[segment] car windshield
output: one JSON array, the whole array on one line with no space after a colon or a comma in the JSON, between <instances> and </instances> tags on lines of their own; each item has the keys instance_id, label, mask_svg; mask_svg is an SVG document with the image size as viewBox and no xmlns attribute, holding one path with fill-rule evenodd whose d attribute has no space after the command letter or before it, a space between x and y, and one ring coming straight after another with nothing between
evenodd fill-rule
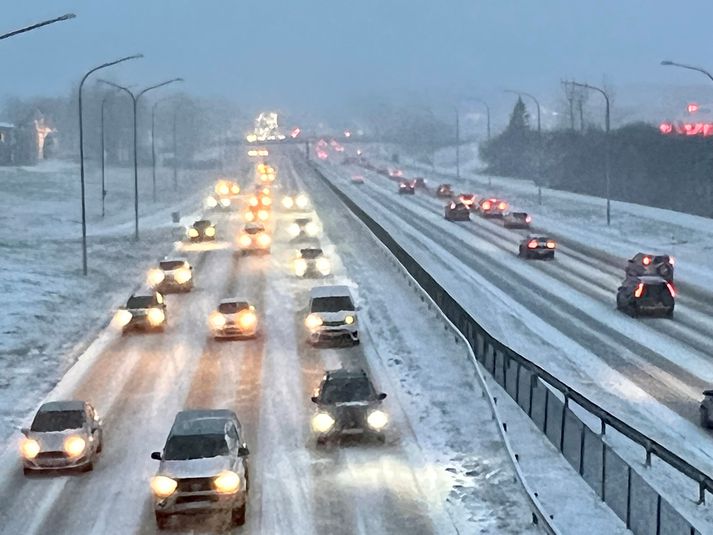
<instances>
[{"instance_id":1,"label":"car windshield","mask_svg":"<svg viewBox=\"0 0 713 535\"><path fill-rule=\"evenodd\" d=\"M334 379L326 381L323 386L320 398L323 403L329 404L359 401L369 401L375 397L375 392L370 382L365 378L350 378L348 379Z\"/></svg>"},{"instance_id":2,"label":"car windshield","mask_svg":"<svg viewBox=\"0 0 713 535\"><path fill-rule=\"evenodd\" d=\"M166 260L159 263L160 268L167 271L179 269L185 265L185 262L182 260Z\"/></svg>"},{"instance_id":3,"label":"car windshield","mask_svg":"<svg viewBox=\"0 0 713 535\"><path fill-rule=\"evenodd\" d=\"M311 312L329 312L350 311L354 310L353 302L349 296L332 296L328 297L321 297L312 299Z\"/></svg>"},{"instance_id":4,"label":"car windshield","mask_svg":"<svg viewBox=\"0 0 713 535\"><path fill-rule=\"evenodd\" d=\"M164 453L164 460L184 460L215 457L229 454L228 445L223 434L203 434L201 435L177 435L171 436L167 442Z\"/></svg>"},{"instance_id":5,"label":"car windshield","mask_svg":"<svg viewBox=\"0 0 713 535\"><path fill-rule=\"evenodd\" d=\"M31 427L31 431L46 432L61 431L71 429L79 429L83 427L85 420L85 416L84 411L76 410L70 411L42 411L38 412L33 421Z\"/></svg>"},{"instance_id":6,"label":"car windshield","mask_svg":"<svg viewBox=\"0 0 713 535\"><path fill-rule=\"evenodd\" d=\"M234 314L242 310L247 309L249 305L243 302L232 302L228 303L221 303L218 307L218 311L223 314Z\"/></svg>"},{"instance_id":7,"label":"car windshield","mask_svg":"<svg viewBox=\"0 0 713 535\"><path fill-rule=\"evenodd\" d=\"M127 309L138 309L149 308L154 305L154 298L151 296L133 296L128 299L127 305Z\"/></svg>"},{"instance_id":8,"label":"car windshield","mask_svg":"<svg viewBox=\"0 0 713 535\"><path fill-rule=\"evenodd\" d=\"M322 250L320 249L302 249L300 252L301 257L304 259L315 259L322 255Z\"/></svg>"},{"instance_id":9,"label":"car windshield","mask_svg":"<svg viewBox=\"0 0 713 535\"><path fill-rule=\"evenodd\" d=\"M196 228L205 228L209 226L211 226L211 222L208 220L200 220L195 222L193 226Z\"/></svg>"}]
</instances>

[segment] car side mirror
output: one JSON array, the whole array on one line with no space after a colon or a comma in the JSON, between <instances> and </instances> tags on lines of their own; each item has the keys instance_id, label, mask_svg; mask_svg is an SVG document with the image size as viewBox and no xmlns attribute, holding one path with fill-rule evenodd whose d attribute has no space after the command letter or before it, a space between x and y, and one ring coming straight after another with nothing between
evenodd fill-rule
<instances>
[{"instance_id":1,"label":"car side mirror","mask_svg":"<svg viewBox=\"0 0 713 535\"><path fill-rule=\"evenodd\" d=\"M151 453L151 459L161 461L162 459L162 457L161 452L155 451Z\"/></svg>"},{"instance_id":2,"label":"car side mirror","mask_svg":"<svg viewBox=\"0 0 713 535\"><path fill-rule=\"evenodd\" d=\"M246 447L248 446L243 445L238 448L238 456L241 457L245 457L249 455L249 449Z\"/></svg>"},{"instance_id":3,"label":"car side mirror","mask_svg":"<svg viewBox=\"0 0 713 535\"><path fill-rule=\"evenodd\" d=\"M382 400L386 399L387 395L388 394L381 392L377 397L377 399L381 401Z\"/></svg>"},{"instance_id":4,"label":"car side mirror","mask_svg":"<svg viewBox=\"0 0 713 535\"><path fill-rule=\"evenodd\" d=\"M320 400L318 396L312 396L311 399L312 402L316 404L319 404L320 402Z\"/></svg>"}]
</instances>

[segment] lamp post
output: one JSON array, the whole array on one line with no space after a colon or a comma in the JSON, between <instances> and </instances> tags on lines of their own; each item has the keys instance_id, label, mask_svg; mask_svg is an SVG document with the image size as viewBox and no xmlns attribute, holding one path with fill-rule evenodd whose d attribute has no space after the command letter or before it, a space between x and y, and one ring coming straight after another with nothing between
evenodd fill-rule
<instances>
[{"instance_id":1,"label":"lamp post","mask_svg":"<svg viewBox=\"0 0 713 535\"><path fill-rule=\"evenodd\" d=\"M460 178L460 115L458 107L454 107L455 111L455 115L456 121L455 125L456 143L456 175L459 180Z\"/></svg>"},{"instance_id":2,"label":"lamp post","mask_svg":"<svg viewBox=\"0 0 713 535\"><path fill-rule=\"evenodd\" d=\"M542 167L542 144L541 121L541 107L537 98L531 94L521 91L505 90L506 93L512 93L521 96L525 96L531 99L535 102L537 113L538 152L537 163L537 181L536 181L538 189L538 204L542 206L542 184L541 186L542 179L541 175Z\"/></svg>"},{"instance_id":3,"label":"lamp post","mask_svg":"<svg viewBox=\"0 0 713 535\"><path fill-rule=\"evenodd\" d=\"M608 94L604 89L584 83L581 83L573 81L571 85L600 93L604 97L606 106L605 111L605 172L606 206L606 215L607 225L609 226L611 221L610 176L610 129L610 100Z\"/></svg>"},{"instance_id":4,"label":"lamp post","mask_svg":"<svg viewBox=\"0 0 713 535\"><path fill-rule=\"evenodd\" d=\"M138 200L138 169L137 146L137 113L139 100L145 94L150 91L178 81L183 81L183 78L175 78L148 87L136 93L132 92L129 88L104 80L99 81L124 92L130 96L133 106L133 148L134 170L134 204L135 226L135 231L134 240L139 241L139 223Z\"/></svg>"},{"instance_id":5,"label":"lamp post","mask_svg":"<svg viewBox=\"0 0 713 535\"><path fill-rule=\"evenodd\" d=\"M79 86L78 97L79 136L80 162L81 198L82 226L82 245L83 267L83 275L87 275L88 271L87 266L87 251L86 228L86 212L85 189L84 155L83 136L83 121L82 92L83 86L90 75L99 70L107 68L126 61L142 58L143 54L137 54L102 64L89 70L82 78Z\"/></svg>"},{"instance_id":6,"label":"lamp post","mask_svg":"<svg viewBox=\"0 0 713 535\"><path fill-rule=\"evenodd\" d=\"M701 67L693 66L672 61L668 60L664 60L659 63L663 66L673 66L690 70L693 70L701 73L708 77L713 82L713 75L709 72Z\"/></svg>"},{"instance_id":7,"label":"lamp post","mask_svg":"<svg viewBox=\"0 0 713 535\"><path fill-rule=\"evenodd\" d=\"M0 35L0 40L6 39L14 36L34 30L54 23L68 20L72 19L76 17L76 14L70 13L59 17L41 22L13 31Z\"/></svg>"},{"instance_id":8,"label":"lamp post","mask_svg":"<svg viewBox=\"0 0 713 535\"><path fill-rule=\"evenodd\" d=\"M105 185L105 105L109 95L105 95L102 99L101 106L101 117L100 121L101 127L101 138L100 142L101 146L101 192L102 214L103 219L105 216L105 198L107 193Z\"/></svg>"}]
</instances>

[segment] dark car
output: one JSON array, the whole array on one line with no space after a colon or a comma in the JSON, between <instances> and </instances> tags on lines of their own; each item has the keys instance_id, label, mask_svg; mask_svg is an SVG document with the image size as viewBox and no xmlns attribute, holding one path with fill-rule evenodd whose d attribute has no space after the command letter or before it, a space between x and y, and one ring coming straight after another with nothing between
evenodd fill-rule
<instances>
[{"instance_id":1,"label":"dark car","mask_svg":"<svg viewBox=\"0 0 713 535\"><path fill-rule=\"evenodd\" d=\"M318 408L312 419L312 429L316 435L318 444L324 444L333 439L338 439L345 435L355 435L363 437L373 436L381 442L385 441L384 431L388 423L388 416L381 408L382 402L387 396L383 393L378 393L364 370L352 370L340 369L326 372L319 387L317 395L311 398Z\"/></svg>"},{"instance_id":2,"label":"dark car","mask_svg":"<svg viewBox=\"0 0 713 535\"><path fill-rule=\"evenodd\" d=\"M650 275L660 276L669 282L673 281L675 259L668 255L655 255L638 252L635 256L628 260L625 270L627 277L633 276Z\"/></svg>"},{"instance_id":3,"label":"dark car","mask_svg":"<svg viewBox=\"0 0 713 535\"><path fill-rule=\"evenodd\" d=\"M21 430L25 437L21 443L20 448L23 461L23 470L25 474L46 470L73 469L84 471L92 470L95 461L103 446L103 436L102 425L91 405L85 401L70 400L66 401L55 401L44 403L37 412L30 427Z\"/></svg>"},{"instance_id":4,"label":"dark car","mask_svg":"<svg viewBox=\"0 0 713 535\"><path fill-rule=\"evenodd\" d=\"M191 242L211 241L215 240L216 234L216 230L215 225L209 220L196 220L187 230L187 236Z\"/></svg>"},{"instance_id":5,"label":"dark car","mask_svg":"<svg viewBox=\"0 0 713 535\"><path fill-rule=\"evenodd\" d=\"M529 236L520 242L519 249L519 256L526 259L554 259L556 247L556 241L546 236Z\"/></svg>"},{"instance_id":6,"label":"dark car","mask_svg":"<svg viewBox=\"0 0 713 535\"><path fill-rule=\"evenodd\" d=\"M642 315L673 317L676 291L672 283L659 276L644 275L627 277L618 288L616 298L617 309L622 311L629 315L634 317Z\"/></svg>"},{"instance_id":7,"label":"dark car","mask_svg":"<svg viewBox=\"0 0 713 535\"><path fill-rule=\"evenodd\" d=\"M152 452L151 458L160 461L159 469L150 484L153 495L153 505L158 528L163 529L172 515L214 512L229 512L233 524L241 526L245 522L247 498L249 483L247 459L249 453L240 423L235 413L231 410L220 409L216 410L188 410L177 413L162 452Z\"/></svg>"},{"instance_id":8,"label":"dark car","mask_svg":"<svg viewBox=\"0 0 713 535\"><path fill-rule=\"evenodd\" d=\"M421 177L416 177L413 179L414 185L417 188L423 189L427 189L427 182L425 178Z\"/></svg>"},{"instance_id":9,"label":"dark car","mask_svg":"<svg viewBox=\"0 0 713 535\"><path fill-rule=\"evenodd\" d=\"M125 306L120 308L116 313L112 322L116 327L121 329L122 334L134 330L150 330L163 332L167 326L166 309L166 305L162 294L157 291L151 289L132 294L128 300Z\"/></svg>"},{"instance_id":10,"label":"dark car","mask_svg":"<svg viewBox=\"0 0 713 535\"><path fill-rule=\"evenodd\" d=\"M442 198L449 198L453 197L454 193L451 184L440 184L437 188L435 193L437 197Z\"/></svg>"},{"instance_id":11,"label":"dark car","mask_svg":"<svg viewBox=\"0 0 713 535\"><path fill-rule=\"evenodd\" d=\"M529 229L532 219L530 215L525 212L512 212L503 216L503 224L505 228L514 229Z\"/></svg>"},{"instance_id":12,"label":"dark car","mask_svg":"<svg viewBox=\"0 0 713 535\"><path fill-rule=\"evenodd\" d=\"M465 204L459 201L454 200L448 203L445 207L445 219L449 221L466 221L470 220L470 208Z\"/></svg>"},{"instance_id":13,"label":"dark car","mask_svg":"<svg viewBox=\"0 0 713 535\"><path fill-rule=\"evenodd\" d=\"M398 193L401 194L415 194L415 186L414 182L410 181L401 181L399 185Z\"/></svg>"},{"instance_id":14,"label":"dark car","mask_svg":"<svg viewBox=\"0 0 713 535\"><path fill-rule=\"evenodd\" d=\"M488 198L480 201L478 205L478 211L483 217L490 218L502 217L508 211L508 204L506 201L496 198Z\"/></svg>"},{"instance_id":15,"label":"dark car","mask_svg":"<svg viewBox=\"0 0 713 535\"><path fill-rule=\"evenodd\" d=\"M713 428L713 390L706 390L702 392L704 397L699 406L700 420L700 425L703 427L708 429Z\"/></svg>"}]
</instances>

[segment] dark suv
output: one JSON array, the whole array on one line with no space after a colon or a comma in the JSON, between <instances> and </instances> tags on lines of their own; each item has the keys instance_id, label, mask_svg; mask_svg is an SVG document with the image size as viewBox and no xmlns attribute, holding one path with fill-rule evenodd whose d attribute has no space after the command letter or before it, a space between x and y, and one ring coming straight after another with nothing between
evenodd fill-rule
<instances>
[{"instance_id":1,"label":"dark suv","mask_svg":"<svg viewBox=\"0 0 713 535\"><path fill-rule=\"evenodd\" d=\"M384 431L388 423L388 416L381 408L382 402L386 397L386 393L378 393L364 370L352 370L340 369L326 372L319 387L317 395L311 398L318 408L311 421L312 429L316 435L318 444L325 444L330 440L347 435L372 436L381 442L385 441Z\"/></svg>"},{"instance_id":2,"label":"dark suv","mask_svg":"<svg viewBox=\"0 0 713 535\"><path fill-rule=\"evenodd\" d=\"M668 317L673 317L675 302L675 289L672 283L659 276L633 276L624 280L618 289L616 299L618 309L632 316L647 315L656 315Z\"/></svg>"},{"instance_id":3,"label":"dark suv","mask_svg":"<svg viewBox=\"0 0 713 535\"><path fill-rule=\"evenodd\" d=\"M159 529L164 529L170 516L176 514L192 514L204 512L219 511L229 513L233 524L240 525L245 522L247 495L249 488L247 457L249 453L245 443L240 422L233 410L185 410L177 414L162 452L152 452L151 458L160 461L159 469L150 484L153 495L154 512Z\"/></svg>"},{"instance_id":4,"label":"dark suv","mask_svg":"<svg viewBox=\"0 0 713 535\"><path fill-rule=\"evenodd\" d=\"M453 200L445 206L445 219L449 221L466 221L470 220L470 208L465 203L455 200Z\"/></svg>"}]
</instances>

